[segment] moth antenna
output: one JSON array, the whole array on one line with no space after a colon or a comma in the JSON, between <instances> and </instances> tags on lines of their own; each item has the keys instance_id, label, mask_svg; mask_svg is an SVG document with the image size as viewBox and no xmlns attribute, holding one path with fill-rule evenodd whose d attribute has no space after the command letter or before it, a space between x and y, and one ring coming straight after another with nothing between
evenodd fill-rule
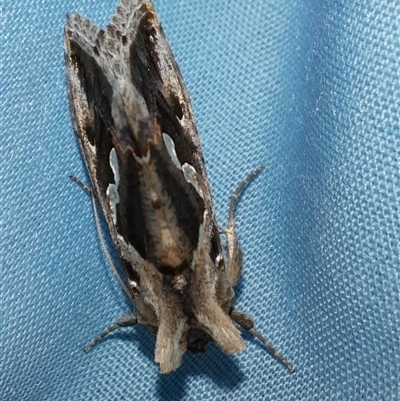
<instances>
[{"instance_id":1,"label":"moth antenna","mask_svg":"<svg viewBox=\"0 0 400 401\"><path fill-rule=\"evenodd\" d=\"M134 316L126 316L119 318L116 322L105 330L100 334L92 341L85 347L85 352L88 353L105 337L112 332L122 327L126 327L135 325L139 322L137 322L137 318Z\"/></svg>"},{"instance_id":2,"label":"moth antenna","mask_svg":"<svg viewBox=\"0 0 400 401\"><path fill-rule=\"evenodd\" d=\"M262 335L253 328L247 330L256 337L264 345L274 358L275 358L281 363L288 369L290 373L294 373L295 371L294 367L266 340Z\"/></svg>"},{"instance_id":3,"label":"moth antenna","mask_svg":"<svg viewBox=\"0 0 400 401\"><path fill-rule=\"evenodd\" d=\"M97 200L94 192L92 188L83 183L81 180L76 177L71 175L69 178L91 196L92 204L94 215L96 228L99 238L102 249L110 266L113 273L123 290L130 300L134 301L130 292L123 281L116 268L108 251L101 229L100 221L97 210L96 202Z\"/></svg>"},{"instance_id":4,"label":"moth antenna","mask_svg":"<svg viewBox=\"0 0 400 401\"><path fill-rule=\"evenodd\" d=\"M101 230L100 221L97 210L96 199L92 190L91 193L91 197L94 214L96 226L96 229L98 234L102 249L105 255L113 273L123 290L130 300L133 301L131 293L125 284L117 270L114 264L110 255L107 247Z\"/></svg>"},{"instance_id":5,"label":"moth antenna","mask_svg":"<svg viewBox=\"0 0 400 401\"><path fill-rule=\"evenodd\" d=\"M254 323L251 317L233 307L232 307L229 313L230 316L237 324L260 340L261 342L267 349L271 354L274 357L288 369L293 374L295 370L291 364L263 337L260 333L256 331L254 327Z\"/></svg>"}]
</instances>

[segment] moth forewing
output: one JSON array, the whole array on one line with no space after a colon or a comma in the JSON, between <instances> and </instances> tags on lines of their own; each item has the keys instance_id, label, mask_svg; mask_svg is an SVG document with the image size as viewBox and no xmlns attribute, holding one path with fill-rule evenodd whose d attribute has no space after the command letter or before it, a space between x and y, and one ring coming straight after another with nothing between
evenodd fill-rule
<instances>
[{"instance_id":1,"label":"moth forewing","mask_svg":"<svg viewBox=\"0 0 400 401\"><path fill-rule=\"evenodd\" d=\"M242 260L234 225L234 207L231 203L230 221L226 233L230 259L227 263L224 258L205 166L188 94L179 70L156 14L151 1L122 0L110 24L103 30L79 15L69 16L65 29L65 44L67 79L73 122L91 179L94 196L100 204L113 240L123 265L128 294L135 304L136 317L122 317L88 346L89 350L108 333L120 327L140 323L156 336L155 361L160 364L161 373L169 373L179 367L186 352L194 353L203 352L208 342L213 341L226 352L233 353L243 349L244 345L234 321L248 330L253 330L252 320L231 307L234 297L233 287L240 276ZM235 195L235 203L243 184Z\"/></svg>"}]
</instances>

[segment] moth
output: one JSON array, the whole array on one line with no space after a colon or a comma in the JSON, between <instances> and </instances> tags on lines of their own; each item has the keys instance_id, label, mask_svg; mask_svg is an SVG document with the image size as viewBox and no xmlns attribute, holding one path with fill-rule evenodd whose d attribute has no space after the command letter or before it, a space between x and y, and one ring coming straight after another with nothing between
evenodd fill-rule
<instances>
[{"instance_id":1,"label":"moth","mask_svg":"<svg viewBox=\"0 0 400 401\"><path fill-rule=\"evenodd\" d=\"M208 343L212 341L228 354L243 351L244 345L238 326L252 333L261 340L271 353L292 372L293 368L255 329L251 318L233 307L234 287L240 278L242 266L242 255L235 229L234 210L240 191L262 168L255 170L239 187L232 197L228 226L222 232L226 237L226 253L222 250L221 233L217 223L203 156L188 93L151 1L147 0L121 0L110 24L103 30L84 17L77 15L68 16L65 28L65 48L67 83L73 123L91 180L92 186L89 191L102 210L123 267L123 278L114 270L122 287L134 305L135 314L120 318L88 345L87 352L109 333L121 327L140 324L156 336L155 362L159 364L161 373L170 373L181 365L183 355L187 352L194 354L204 352Z\"/></svg>"}]
</instances>

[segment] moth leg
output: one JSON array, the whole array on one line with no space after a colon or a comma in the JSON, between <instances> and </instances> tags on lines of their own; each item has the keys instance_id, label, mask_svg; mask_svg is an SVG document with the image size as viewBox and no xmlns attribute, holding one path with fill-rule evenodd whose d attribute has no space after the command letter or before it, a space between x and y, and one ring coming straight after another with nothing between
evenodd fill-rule
<instances>
[{"instance_id":1,"label":"moth leg","mask_svg":"<svg viewBox=\"0 0 400 401\"><path fill-rule=\"evenodd\" d=\"M91 187L90 187L85 184L79 179L76 177L71 175L69 178L88 194L91 196L95 196L94 192Z\"/></svg>"},{"instance_id":2,"label":"moth leg","mask_svg":"<svg viewBox=\"0 0 400 401\"><path fill-rule=\"evenodd\" d=\"M234 308L231 308L230 313L230 317L240 326L249 332L257 338L267 349L272 355L275 358L281 363L288 369L290 373L294 373L295 370L291 363L276 350L260 333L255 330L253 320L245 313L241 312Z\"/></svg>"},{"instance_id":3,"label":"moth leg","mask_svg":"<svg viewBox=\"0 0 400 401\"><path fill-rule=\"evenodd\" d=\"M242 253L235 228L235 211L238 199L245 186L259 174L264 168L264 166L259 166L244 179L240 183L231 197L229 211L228 224L226 229L220 229L220 232L226 234L228 251L228 275L229 281L232 286L236 285L241 275L242 263Z\"/></svg>"},{"instance_id":4,"label":"moth leg","mask_svg":"<svg viewBox=\"0 0 400 401\"><path fill-rule=\"evenodd\" d=\"M89 353L95 345L96 345L105 337L110 333L122 327L127 327L132 326L138 324L137 319L135 316L129 315L131 316L125 316L120 318L112 325L105 330L86 346L85 351L87 353Z\"/></svg>"},{"instance_id":5,"label":"moth leg","mask_svg":"<svg viewBox=\"0 0 400 401\"><path fill-rule=\"evenodd\" d=\"M98 200L95 193L93 189L85 184L75 176L70 176L70 179L79 186L87 193L91 196L96 228L99 238L102 249L110 266L113 273L120 285L123 290L129 299L133 300L131 291L128 288L121 277L118 271L113 262L109 252L107 248L105 240L102 233L100 221L97 210L96 203Z\"/></svg>"}]
</instances>

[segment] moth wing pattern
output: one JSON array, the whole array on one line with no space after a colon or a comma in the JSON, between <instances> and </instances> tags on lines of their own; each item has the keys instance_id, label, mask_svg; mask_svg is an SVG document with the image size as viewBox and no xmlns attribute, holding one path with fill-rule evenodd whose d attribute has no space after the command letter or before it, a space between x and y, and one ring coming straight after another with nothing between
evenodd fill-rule
<instances>
[{"instance_id":1,"label":"moth wing pattern","mask_svg":"<svg viewBox=\"0 0 400 401\"><path fill-rule=\"evenodd\" d=\"M135 284L132 293L135 302L138 322L157 335L155 358L164 373L174 370L181 364L182 355L187 351L201 350L210 338L225 351L231 353L242 350L244 346L239 332L228 315L234 294L225 273L220 240L205 167L188 94L179 70L151 2L122 0L110 24L103 31L80 15L69 16L65 30L66 60L69 95L74 124L96 196L104 213L113 241L116 245L126 271L128 281ZM171 230L165 229L165 238L156 233L155 227L164 229L165 222L170 223ZM149 213L158 224L146 224ZM145 182L149 178L154 181L151 188ZM156 213L161 209L161 217Z\"/></svg>"},{"instance_id":2,"label":"moth wing pattern","mask_svg":"<svg viewBox=\"0 0 400 401\"><path fill-rule=\"evenodd\" d=\"M233 213L239 191L231 203L230 223L225 233L227 237L229 262L225 261L205 166L189 97L179 69L150 0L121 0L110 24L103 30L81 15L69 15L65 29L65 48L67 79L71 112L78 139L91 180L95 198L99 202L126 274L125 280L135 307L136 317L123 317L97 338L102 339L109 331L138 322L156 336L155 360L160 366L161 373L168 373L180 367L185 352L196 353L204 351L208 341L214 341L224 352L233 353L244 350L244 344L235 322L260 338L253 328L252 320L232 307L234 296L233 286L237 283L241 272L242 256L235 232Z\"/></svg>"}]
</instances>

